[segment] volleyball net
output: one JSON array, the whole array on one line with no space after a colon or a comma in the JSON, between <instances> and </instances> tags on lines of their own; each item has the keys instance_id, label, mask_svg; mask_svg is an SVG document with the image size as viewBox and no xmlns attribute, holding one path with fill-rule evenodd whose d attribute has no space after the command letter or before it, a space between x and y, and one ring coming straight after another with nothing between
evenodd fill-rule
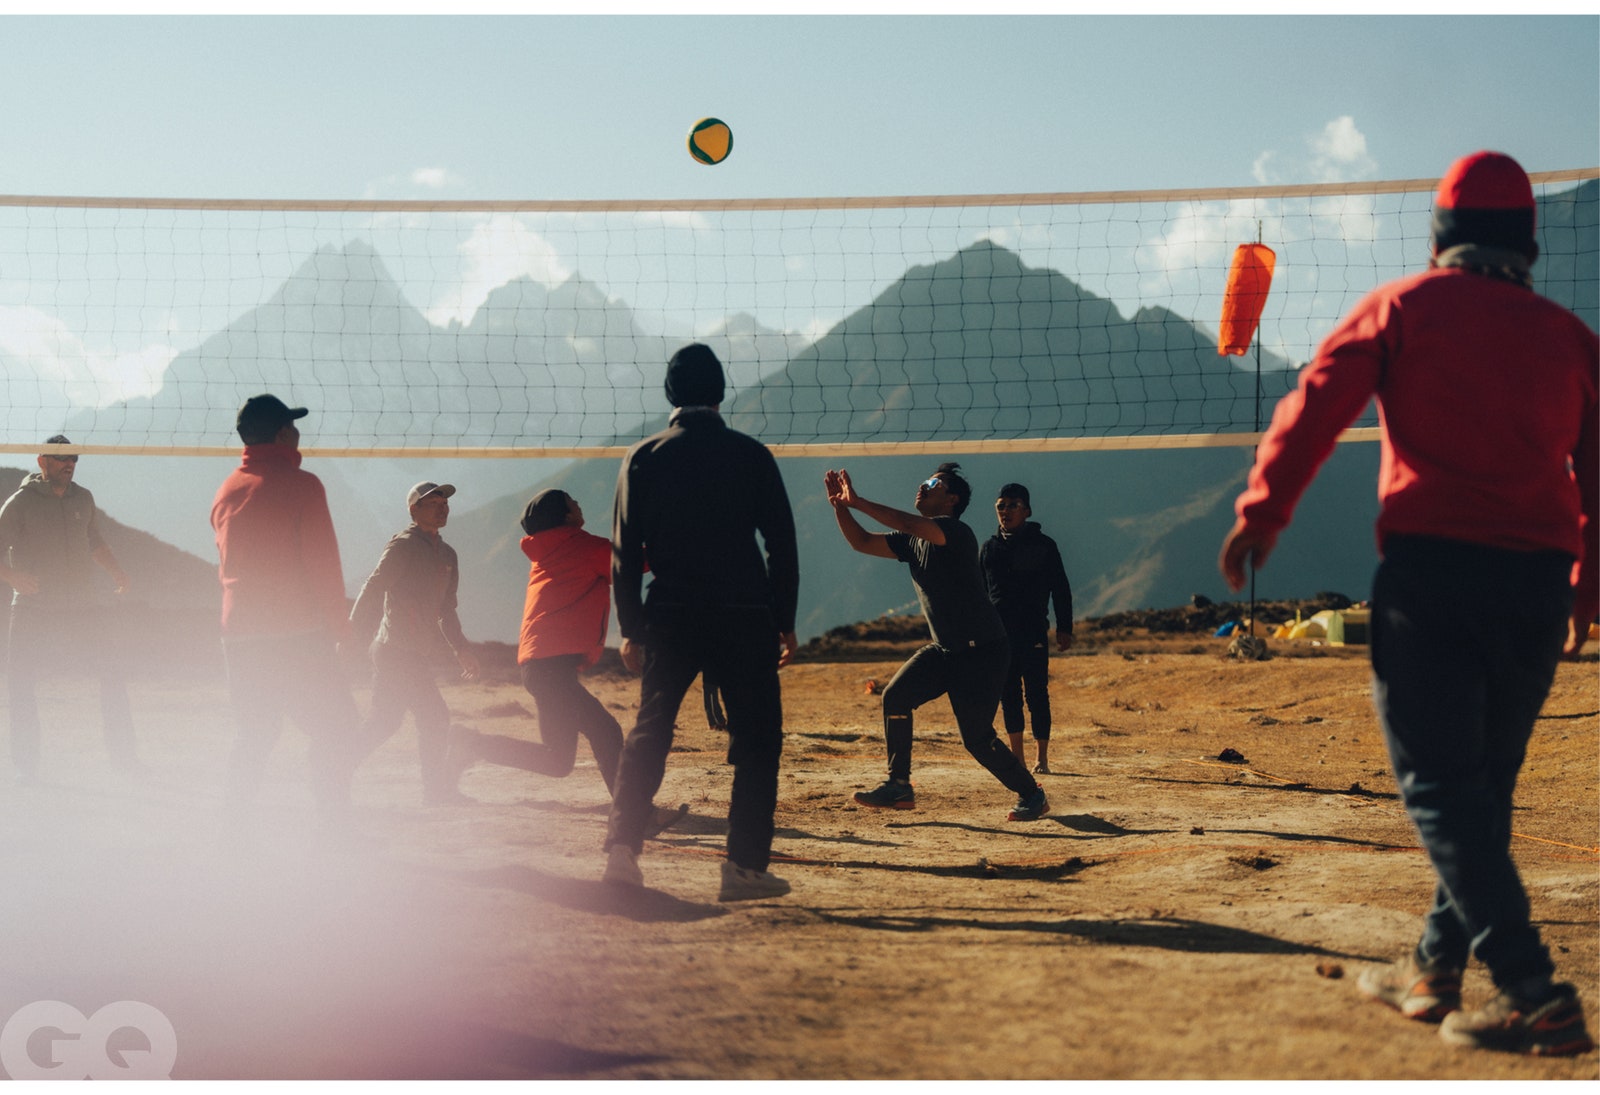
<instances>
[{"instance_id":1,"label":"volleyball net","mask_svg":"<svg viewBox=\"0 0 1600 1095\"><path fill-rule=\"evenodd\" d=\"M267 391L307 408L306 450L328 456L607 456L619 453L665 416L664 361L686 341L706 341L723 359L729 380L724 413L784 455L1247 445L1338 316L1375 285L1425 266L1434 179L1357 184L1148 192L723 201L327 202L0 197L0 451L29 453L63 430L83 453L235 454L234 413L245 397ZM1597 325L1599 167L1533 174L1540 210L1536 287ZM1234 248L1256 241L1276 251L1276 269L1252 352L1224 358L1215 348L1224 285Z\"/></svg>"}]
</instances>

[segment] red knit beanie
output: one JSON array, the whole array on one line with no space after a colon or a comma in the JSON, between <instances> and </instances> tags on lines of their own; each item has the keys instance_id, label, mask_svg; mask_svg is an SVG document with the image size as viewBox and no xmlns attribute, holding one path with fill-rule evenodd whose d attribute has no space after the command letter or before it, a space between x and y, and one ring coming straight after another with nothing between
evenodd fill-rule
<instances>
[{"instance_id":1,"label":"red knit beanie","mask_svg":"<svg viewBox=\"0 0 1600 1095\"><path fill-rule=\"evenodd\" d=\"M1528 175L1514 159L1500 152L1480 151L1456 161L1440 182L1435 201L1432 229L1435 254L1467 242L1529 253L1534 241L1535 201Z\"/></svg>"}]
</instances>

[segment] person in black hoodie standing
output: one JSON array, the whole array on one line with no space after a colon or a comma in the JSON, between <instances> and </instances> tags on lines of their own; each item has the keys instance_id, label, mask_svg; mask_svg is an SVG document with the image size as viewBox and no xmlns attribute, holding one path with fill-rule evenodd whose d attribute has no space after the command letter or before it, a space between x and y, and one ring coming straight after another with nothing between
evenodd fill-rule
<instances>
[{"instance_id":1,"label":"person in black hoodie standing","mask_svg":"<svg viewBox=\"0 0 1600 1095\"><path fill-rule=\"evenodd\" d=\"M1056 618L1055 643L1062 652L1071 648L1073 637L1072 591L1057 544L1033 520L1029 492L1023 484L1009 483L1000 488L995 506L998 522L998 532L983 545L979 555L990 599L1000 614L1010 642L1011 658L1001 698L1001 710L1011 749L1020 761L1024 759L1025 704L1030 717L1038 756L1033 772L1049 773L1048 751L1052 722L1049 692L1049 606L1053 598Z\"/></svg>"},{"instance_id":2,"label":"person in black hoodie standing","mask_svg":"<svg viewBox=\"0 0 1600 1095\"><path fill-rule=\"evenodd\" d=\"M666 429L632 446L623 461L614 502L612 575L624 664L643 675L638 717L623 746L605 843L609 858L603 879L611 884L643 885L637 859L654 814L652 800L661 783L681 701L697 675L706 674L720 687L730 740L728 760L734 766L727 844L719 901L781 897L791 886L769 871L782 743L782 711L778 668L791 660L797 647L795 628L799 575L797 540L792 511L774 456L760 441L727 427L719 411L726 387L721 363L710 348L696 342L677 350L666 367L665 394L674 408ZM647 597L642 589L646 559L652 576Z\"/></svg>"}]
</instances>

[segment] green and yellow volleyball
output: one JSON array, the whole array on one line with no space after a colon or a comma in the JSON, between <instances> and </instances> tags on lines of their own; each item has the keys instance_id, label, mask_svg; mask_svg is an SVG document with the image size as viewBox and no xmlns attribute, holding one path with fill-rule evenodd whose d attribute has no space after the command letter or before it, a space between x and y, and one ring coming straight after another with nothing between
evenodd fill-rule
<instances>
[{"instance_id":1,"label":"green and yellow volleyball","mask_svg":"<svg viewBox=\"0 0 1600 1095\"><path fill-rule=\"evenodd\" d=\"M733 142L731 130L727 124L718 118L708 117L697 122L690 131L687 142L689 152L698 162L708 165L714 165L724 161L731 152Z\"/></svg>"}]
</instances>

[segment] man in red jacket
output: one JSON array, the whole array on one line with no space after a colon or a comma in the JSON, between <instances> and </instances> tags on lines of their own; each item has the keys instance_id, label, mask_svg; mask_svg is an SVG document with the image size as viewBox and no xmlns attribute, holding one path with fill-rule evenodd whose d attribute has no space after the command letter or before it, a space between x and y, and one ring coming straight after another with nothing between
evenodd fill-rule
<instances>
[{"instance_id":1,"label":"man in red jacket","mask_svg":"<svg viewBox=\"0 0 1600 1095\"><path fill-rule=\"evenodd\" d=\"M302 467L297 420L309 413L266 394L248 398L237 414L237 431L245 446L242 463L219 487L212 510L223 596L221 628L231 696L239 731L229 761L227 794L232 823L245 824L286 715L311 737L312 791L324 826L341 826L348 818L350 776L357 758L359 715L336 658L336 645L348 632L347 604L337 542L322 483Z\"/></svg>"},{"instance_id":2,"label":"man in red jacket","mask_svg":"<svg viewBox=\"0 0 1600 1095\"><path fill-rule=\"evenodd\" d=\"M1296 503L1342 432L1376 396L1383 424L1377 536L1382 559L1373 583L1371 635L1374 698L1400 792L1438 875L1435 897L1419 944L1392 965L1367 971L1362 990L1413 1019L1440 1023L1443 1038L1455 1044L1542 1055L1581 1053L1593 1047L1574 986L1551 983L1555 967L1530 918L1529 902L1510 853L1513 792L1528 740L1563 651L1575 654L1600 606L1596 533L1600 516L1600 453L1596 436L1600 340L1576 315L1532 291L1535 203L1529 179L1514 159L1483 151L1454 163L1437 190L1430 269L1374 289L1333 329L1302 373L1298 390L1280 400L1218 561L1232 589L1243 588L1246 564L1264 565ZM1461 971L1474 955L1488 967L1498 993L1474 1012L1461 1011Z\"/></svg>"}]
</instances>

